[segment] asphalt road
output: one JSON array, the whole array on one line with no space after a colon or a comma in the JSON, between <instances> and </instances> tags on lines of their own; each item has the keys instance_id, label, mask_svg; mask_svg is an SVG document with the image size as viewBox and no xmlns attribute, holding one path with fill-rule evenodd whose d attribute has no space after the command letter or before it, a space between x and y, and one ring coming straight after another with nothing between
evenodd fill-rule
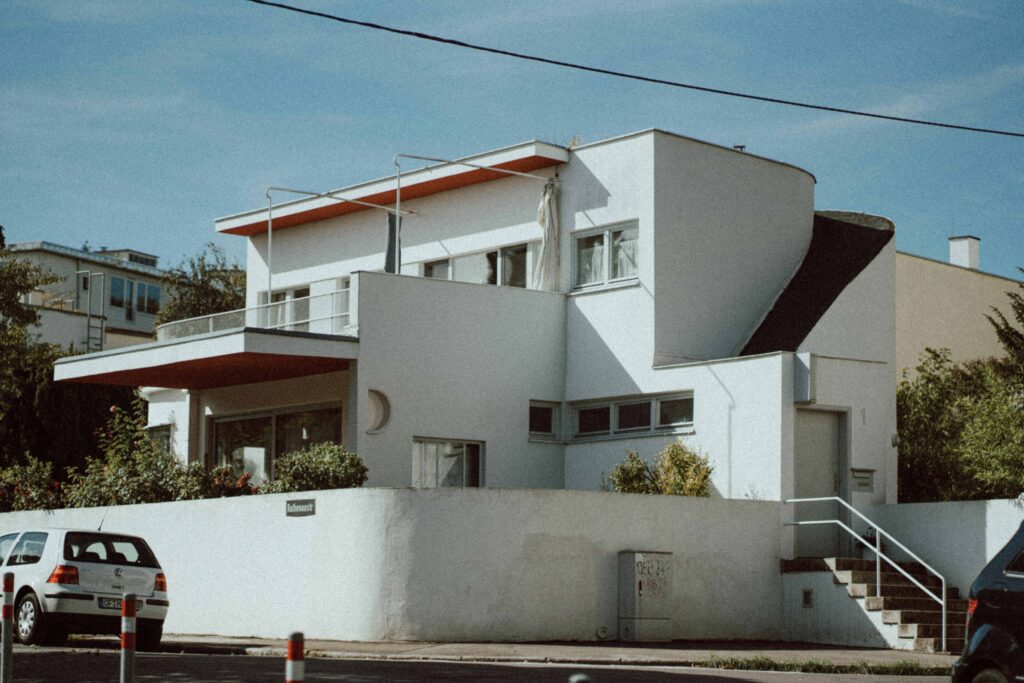
<instances>
[{"instance_id":1,"label":"asphalt road","mask_svg":"<svg viewBox=\"0 0 1024 683\"><path fill-rule=\"evenodd\" d=\"M731 681L763 681L773 683L875 682L880 683L948 683L948 677L892 677L720 671L686 668L648 667L584 667L536 664L510 664L377 660L311 659L306 661L306 681L348 681L362 683L381 681L478 681L482 682L513 681L568 681L573 674L584 673L594 683L614 681L674 681L720 683ZM143 681L203 682L284 681L284 663L280 658L231 655L138 654L136 666L136 680ZM14 680L20 683L64 682L107 683L118 680L119 662L117 653L53 650L15 653Z\"/></svg>"}]
</instances>

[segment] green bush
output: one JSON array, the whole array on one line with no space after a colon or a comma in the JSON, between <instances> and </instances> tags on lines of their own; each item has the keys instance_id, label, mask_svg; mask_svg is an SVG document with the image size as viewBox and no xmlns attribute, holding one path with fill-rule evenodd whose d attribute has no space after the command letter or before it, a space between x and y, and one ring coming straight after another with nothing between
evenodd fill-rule
<instances>
[{"instance_id":1,"label":"green bush","mask_svg":"<svg viewBox=\"0 0 1024 683\"><path fill-rule=\"evenodd\" d=\"M145 404L137 397L129 412L112 406L110 423L98 435L102 457L87 459L84 469L68 468L68 482L65 487L65 499L68 507L86 507L174 501L180 499L187 469L173 456L162 450L150 437L146 430Z\"/></svg>"},{"instance_id":2,"label":"green bush","mask_svg":"<svg viewBox=\"0 0 1024 683\"><path fill-rule=\"evenodd\" d=\"M0 512L46 509L58 508L62 506L62 493L60 485L53 477L53 464L41 461L26 454L24 465L19 464L0 470Z\"/></svg>"},{"instance_id":3,"label":"green bush","mask_svg":"<svg viewBox=\"0 0 1024 683\"><path fill-rule=\"evenodd\" d=\"M310 445L302 450L287 454L278 459L275 464L276 479L261 487L260 493L273 493L360 487L365 483L367 476L367 468L356 454L347 451L338 444L327 442Z\"/></svg>"},{"instance_id":4,"label":"green bush","mask_svg":"<svg viewBox=\"0 0 1024 683\"><path fill-rule=\"evenodd\" d=\"M612 487L616 492L627 493L656 494L707 497L711 496L711 477L713 470L707 457L680 443L673 443L668 445L655 456L655 463L653 468L634 451L627 451L626 460L614 467L609 477Z\"/></svg>"}]
</instances>

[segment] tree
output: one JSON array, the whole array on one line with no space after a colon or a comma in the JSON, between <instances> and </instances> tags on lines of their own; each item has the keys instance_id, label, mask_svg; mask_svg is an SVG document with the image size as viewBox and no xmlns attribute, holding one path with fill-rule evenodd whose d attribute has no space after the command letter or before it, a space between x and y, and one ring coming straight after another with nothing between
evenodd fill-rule
<instances>
[{"instance_id":1,"label":"tree","mask_svg":"<svg viewBox=\"0 0 1024 683\"><path fill-rule=\"evenodd\" d=\"M222 249L210 241L202 253L188 258L166 272L163 278L165 289L169 294L171 300L162 307L155 319L156 325L184 319L244 308L246 283L245 272L236 262L229 262Z\"/></svg>"},{"instance_id":2,"label":"tree","mask_svg":"<svg viewBox=\"0 0 1024 683\"><path fill-rule=\"evenodd\" d=\"M132 393L128 388L75 384L54 384L52 377L53 362L68 352L56 345L38 342L30 327L39 321L35 309L20 304L22 296L57 279L36 264L17 258L10 250L0 249L0 467L13 466L31 454L53 464L57 472L62 472L67 465L80 463L96 449L95 430L106 422L110 405L128 406Z\"/></svg>"},{"instance_id":3,"label":"tree","mask_svg":"<svg viewBox=\"0 0 1024 683\"><path fill-rule=\"evenodd\" d=\"M627 451L627 459L613 468L609 478L616 492L629 493L675 495L701 497L709 497L712 491L711 480L713 469L707 457L689 448L683 444L676 442L668 445L655 456L655 463L652 467L638 455L636 451Z\"/></svg>"},{"instance_id":4,"label":"tree","mask_svg":"<svg viewBox=\"0 0 1024 683\"><path fill-rule=\"evenodd\" d=\"M1017 284L1021 292L1008 292L1007 295L1010 300L1011 314L1016 321L1017 327L1010 323L1002 312L992 306L993 316L985 316L993 326L1001 344L1009 357L1016 364L1019 374L1024 375L1024 281ZM1017 269L1024 273L1024 268Z\"/></svg>"}]
</instances>

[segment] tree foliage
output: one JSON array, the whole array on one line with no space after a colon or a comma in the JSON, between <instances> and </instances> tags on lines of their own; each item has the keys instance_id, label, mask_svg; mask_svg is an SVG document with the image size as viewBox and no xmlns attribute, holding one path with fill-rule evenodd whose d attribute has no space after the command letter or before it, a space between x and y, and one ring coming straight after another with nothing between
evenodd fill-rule
<instances>
[{"instance_id":1,"label":"tree foliage","mask_svg":"<svg viewBox=\"0 0 1024 683\"><path fill-rule=\"evenodd\" d=\"M1018 283L1019 292L1008 292L1007 295L1010 300L1011 317L1017 322L1015 327L998 308L992 307L993 316L986 316L994 328L1000 342L1011 361L1015 364L1019 374L1024 375L1024 282ZM1019 268L1022 274L1024 274L1024 268Z\"/></svg>"},{"instance_id":2,"label":"tree foliage","mask_svg":"<svg viewBox=\"0 0 1024 683\"><path fill-rule=\"evenodd\" d=\"M8 250L0 249L0 468L22 462L26 452L52 463L58 473L68 466L81 464L96 448L95 432L109 417L107 411L111 405L128 406L132 394L129 388L81 384L53 383L53 362L69 352L59 346L40 342L32 327L38 320L37 311L20 303L21 296L56 280L45 269L19 258Z\"/></svg>"},{"instance_id":3,"label":"tree foliage","mask_svg":"<svg viewBox=\"0 0 1024 683\"><path fill-rule=\"evenodd\" d=\"M709 497L712 491L711 480L713 469L707 457L689 448L683 444L676 442L668 445L655 456L653 468L634 451L627 451L626 460L614 467L609 477L615 491L625 493L658 494L703 497Z\"/></svg>"},{"instance_id":4,"label":"tree foliage","mask_svg":"<svg viewBox=\"0 0 1024 683\"><path fill-rule=\"evenodd\" d=\"M184 319L244 308L246 281L245 271L235 262L229 262L221 247L211 242L201 254L187 258L164 274L163 283L170 299L160 310L155 319L157 325Z\"/></svg>"}]
</instances>

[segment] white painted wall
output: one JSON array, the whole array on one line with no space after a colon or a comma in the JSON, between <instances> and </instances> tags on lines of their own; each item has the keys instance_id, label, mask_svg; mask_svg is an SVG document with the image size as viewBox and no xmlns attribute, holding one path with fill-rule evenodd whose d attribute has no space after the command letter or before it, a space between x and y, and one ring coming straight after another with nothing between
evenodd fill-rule
<instances>
[{"instance_id":1,"label":"white painted wall","mask_svg":"<svg viewBox=\"0 0 1024 683\"><path fill-rule=\"evenodd\" d=\"M166 632L283 638L292 630L303 630L308 638L360 640L498 641L595 640L602 626L615 638L617 611L617 555L620 550L668 551L674 553L673 637L680 639L778 639L781 635L781 580L778 570L779 515L777 503L557 491L367 489L272 495L152 505L0 514L0 532L33 526L94 527L104 518L103 529L141 535L150 543L168 575L171 602ZM285 517L285 500L315 498L317 514L301 518ZM258 529L258 537L238 531Z\"/></svg>"},{"instance_id":2,"label":"white painted wall","mask_svg":"<svg viewBox=\"0 0 1024 683\"><path fill-rule=\"evenodd\" d=\"M810 243L812 231L814 179L809 173L788 165L663 133L654 133L654 158L655 288L655 349L660 363L736 356L799 266Z\"/></svg>"},{"instance_id":3,"label":"white painted wall","mask_svg":"<svg viewBox=\"0 0 1024 683\"><path fill-rule=\"evenodd\" d=\"M964 596L980 571L1006 544L1024 520L1024 507L1016 500L988 500L905 504L875 505L867 514L884 529L946 577L949 585L958 586ZM899 555L898 549L892 548L893 552Z\"/></svg>"},{"instance_id":4,"label":"white painted wall","mask_svg":"<svg viewBox=\"0 0 1024 683\"><path fill-rule=\"evenodd\" d=\"M782 496L783 414L792 407L783 403L784 390L792 383L785 353L663 368L650 372L635 389L622 393L651 393L693 391L694 400L694 421L692 433L682 435L686 442L706 454L714 467L713 482L716 494L728 498L779 500ZM566 488L595 490L599 487L602 476L624 459L626 449L635 449L648 460L670 441L670 437L659 436L634 437L596 441L580 441L566 445Z\"/></svg>"},{"instance_id":5,"label":"white painted wall","mask_svg":"<svg viewBox=\"0 0 1024 683\"><path fill-rule=\"evenodd\" d=\"M424 437L485 442L485 486L547 488L564 485L561 445L528 441L529 401L560 401L563 394L565 317L563 296L551 293L374 273L359 273L360 356L356 373L359 423L357 449L369 468L369 485L405 486L411 483L413 438ZM367 435L367 393L371 388L386 394L391 406L391 422L381 432Z\"/></svg>"},{"instance_id":6,"label":"white painted wall","mask_svg":"<svg viewBox=\"0 0 1024 683\"><path fill-rule=\"evenodd\" d=\"M882 611L867 611L864 607L864 601L850 598L846 585L836 584L832 572L818 571L786 573L782 575L783 595L783 637L786 641L795 642L832 644L850 647L866 647L880 649L892 648L899 645L898 626L882 623ZM812 590L812 607L804 607L804 590Z\"/></svg>"}]
</instances>

